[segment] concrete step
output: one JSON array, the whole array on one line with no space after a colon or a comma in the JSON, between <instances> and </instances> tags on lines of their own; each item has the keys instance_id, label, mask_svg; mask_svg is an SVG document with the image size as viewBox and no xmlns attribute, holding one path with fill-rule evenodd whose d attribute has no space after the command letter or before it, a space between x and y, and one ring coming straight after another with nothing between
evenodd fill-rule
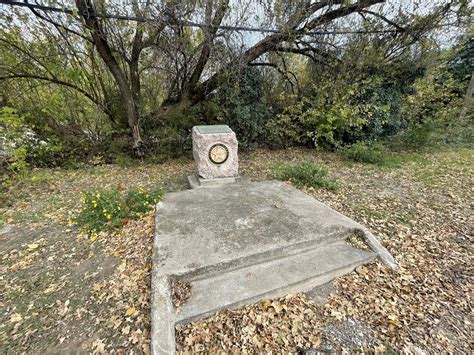
<instances>
[{"instance_id":1,"label":"concrete step","mask_svg":"<svg viewBox=\"0 0 474 355\"><path fill-rule=\"evenodd\" d=\"M341 240L333 244L312 248L275 259L271 259L260 263L229 270L216 274L203 275L190 280L193 296L181 307L176 316L176 322L188 322L211 315L222 309L235 307L257 301L261 299L278 297L290 293L307 291L319 285L326 283L335 278L351 271L359 265L368 263L378 255L374 252L357 249Z\"/></svg>"},{"instance_id":2,"label":"concrete step","mask_svg":"<svg viewBox=\"0 0 474 355\"><path fill-rule=\"evenodd\" d=\"M280 246L275 248L270 247L264 251L260 251L243 257L220 261L210 266L200 267L195 267L194 271L181 274L174 274L179 278L183 277L188 281L196 281L202 279L220 275L224 272L228 272L243 268L270 262L274 260L287 258L296 255L303 254L315 249L320 249L336 243L345 243L346 238L354 233L354 229L338 229L318 239L310 239L297 242L282 247Z\"/></svg>"}]
</instances>

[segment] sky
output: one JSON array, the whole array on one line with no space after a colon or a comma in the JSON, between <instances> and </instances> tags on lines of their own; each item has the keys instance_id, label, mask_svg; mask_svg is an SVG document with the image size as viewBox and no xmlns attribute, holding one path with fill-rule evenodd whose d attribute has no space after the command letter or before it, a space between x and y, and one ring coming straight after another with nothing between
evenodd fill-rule
<instances>
[{"instance_id":1,"label":"sky","mask_svg":"<svg viewBox=\"0 0 474 355\"><path fill-rule=\"evenodd\" d=\"M271 17L267 14L280 12L283 16L292 11L278 10L279 1L271 0L230 0L230 10L224 19L223 25L238 26L245 26L261 28L278 28L278 16ZM391 20L397 21L400 9L414 15L426 15L436 6L446 4L448 0L388 0L384 3L373 7L369 9L377 12L382 11ZM248 48L256 43L269 33L265 33L242 31L227 31L221 31L224 38L235 46L243 49ZM107 12L118 14L132 14L131 0L107 0ZM355 28L361 23L362 19L358 14L352 14L334 23L338 30ZM438 31L437 38L442 47L446 47L453 43L455 37L459 35L453 27ZM37 0L37 3L47 5L74 9L74 0ZM202 12L195 12L187 19L197 22L202 22ZM2 10L1 14L12 14L11 7L4 4L0 5ZM304 0L288 1L283 2L297 6ZM29 10L23 9L28 16L33 16ZM154 0L155 5L164 1ZM143 4L146 0L139 0L138 4ZM343 40L343 35L338 35L339 39ZM471 6L474 2L470 0Z\"/></svg>"}]
</instances>

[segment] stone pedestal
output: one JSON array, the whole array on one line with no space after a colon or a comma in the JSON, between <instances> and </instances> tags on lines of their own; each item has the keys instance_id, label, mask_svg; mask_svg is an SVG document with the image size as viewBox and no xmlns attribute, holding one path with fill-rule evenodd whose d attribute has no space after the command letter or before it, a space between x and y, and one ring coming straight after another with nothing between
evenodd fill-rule
<instances>
[{"instance_id":1,"label":"stone pedestal","mask_svg":"<svg viewBox=\"0 0 474 355\"><path fill-rule=\"evenodd\" d=\"M193 150L193 156L196 163L198 177L205 179L230 178L238 176L238 144L235 133L226 125L209 125L207 126L196 126L192 128Z\"/></svg>"}]
</instances>

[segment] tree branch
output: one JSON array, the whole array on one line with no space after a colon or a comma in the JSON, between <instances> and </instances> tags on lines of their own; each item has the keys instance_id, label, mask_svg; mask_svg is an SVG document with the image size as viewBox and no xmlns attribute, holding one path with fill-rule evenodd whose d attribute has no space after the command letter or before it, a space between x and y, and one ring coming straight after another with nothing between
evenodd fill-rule
<instances>
[{"instance_id":1,"label":"tree branch","mask_svg":"<svg viewBox=\"0 0 474 355\"><path fill-rule=\"evenodd\" d=\"M278 67L279 66L274 63L266 62L252 62L254 63L249 63L246 65L253 66L265 66L273 68L277 70L288 82L290 84L292 93L294 94L294 85L293 83L288 76L285 71Z\"/></svg>"},{"instance_id":2,"label":"tree branch","mask_svg":"<svg viewBox=\"0 0 474 355\"><path fill-rule=\"evenodd\" d=\"M67 32L69 32L80 37L81 38L91 43L93 43L92 39L77 32L67 27L62 24L58 23L47 17L39 13L35 8L31 7L29 7L30 11L36 16L41 19L53 25L58 31L62 36L62 34L60 30L60 28ZM25 3L28 3L28 0L24 0Z\"/></svg>"},{"instance_id":3,"label":"tree branch","mask_svg":"<svg viewBox=\"0 0 474 355\"><path fill-rule=\"evenodd\" d=\"M33 74L28 74L13 74L8 76L4 76L0 77L0 82L1 80L20 79L33 79L45 81L68 87L73 89L80 93L90 100L90 101L99 106L106 111L104 106L102 102L101 102L93 96L83 89L71 83L55 78L51 78Z\"/></svg>"},{"instance_id":4,"label":"tree branch","mask_svg":"<svg viewBox=\"0 0 474 355\"><path fill-rule=\"evenodd\" d=\"M189 80L189 91L192 92L196 86L208 60L209 59L213 41L216 35L218 27L221 23L223 19L228 8L229 0L222 0L210 24L210 28L205 31L206 35L203 43L201 53L195 68ZM207 5L211 8L211 2Z\"/></svg>"},{"instance_id":5,"label":"tree branch","mask_svg":"<svg viewBox=\"0 0 474 355\"><path fill-rule=\"evenodd\" d=\"M359 0L358 2L347 6L342 6L336 9L327 12L317 17L310 21L302 28L296 31L289 31L276 33L268 36L243 53L225 66L205 82L196 89L196 94L193 98L193 102L197 102L203 99L206 95L214 90L218 85L221 78L230 67L237 65L244 65L249 63L261 56L263 54L275 50L282 42L299 39L304 36L310 31L316 27L330 22L338 18L346 16L376 4L384 2L386 0ZM315 10L310 14L305 13L306 18L325 7L334 2L330 1L323 1L313 5L312 10ZM296 19L294 18L289 20L283 28L294 28L305 20L300 18Z\"/></svg>"},{"instance_id":6,"label":"tree branch","mask_svg":"<svg viewBox=\"0 0 474 355\"><path fill-rule=\"evenodd\" d=\"M366 13L376 17L382 20L390 25L394 27L400 32L406 32L407 30L407 29L388 19L384 16L382 15L369 10L362 10L359 12L364 13Z\"/></svg>"},{"instance_id":7,"label":"tree branch","mask_svg":"<svg viewBox=\"0 0 474 355\"><path fill-rule=\"evenodd\" d=\"M307 57L313 60L313 61L317 61L317 60L311 53L318 55L318 56L323 58L326 60L335 60L340 61L340 59L334 56L329 53L314 47L307 44L309 46L304 48L287 47L281 46L277 46L273 51L277 52L292 53L302 55Z\"/></svg>"}]
</instances>

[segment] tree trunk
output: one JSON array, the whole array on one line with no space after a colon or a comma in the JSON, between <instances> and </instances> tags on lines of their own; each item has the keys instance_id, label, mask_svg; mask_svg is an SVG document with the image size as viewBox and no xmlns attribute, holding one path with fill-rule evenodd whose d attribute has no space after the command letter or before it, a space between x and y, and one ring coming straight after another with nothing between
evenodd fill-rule
<instances>
[{"instance_id":1,"label":"tree trunk","mask_svg":"<svg viewBox=\"0 0 474 355\"><path fill-rule=\"evenodd\" d=\"M141 137L139 123L139 117L138 108L135 102L135 96L124 72L115 58L113 54L101 25L98 19L95 15L95 11L91 0L76 0L76 4L82 16L86 26L89 30L99 54L108 68L114 78L119 89L122 100L125 107L129 126L131 130L133 143L132 147L134 154L138 157L144 156L144 144Z\"/></svg>"},{"instance_id":2,"label":"tree trunk","mask_svg":"<svg viewBox=\"0 0 474 355\"><path fill-rule=\"evenodd\" d=\"M470 83L466 92L463 104L460 115L460 121L464 120L468 110L470 102L474 93L474 71L471 75L471 78Z\"/></svg>"}]
</instances>

